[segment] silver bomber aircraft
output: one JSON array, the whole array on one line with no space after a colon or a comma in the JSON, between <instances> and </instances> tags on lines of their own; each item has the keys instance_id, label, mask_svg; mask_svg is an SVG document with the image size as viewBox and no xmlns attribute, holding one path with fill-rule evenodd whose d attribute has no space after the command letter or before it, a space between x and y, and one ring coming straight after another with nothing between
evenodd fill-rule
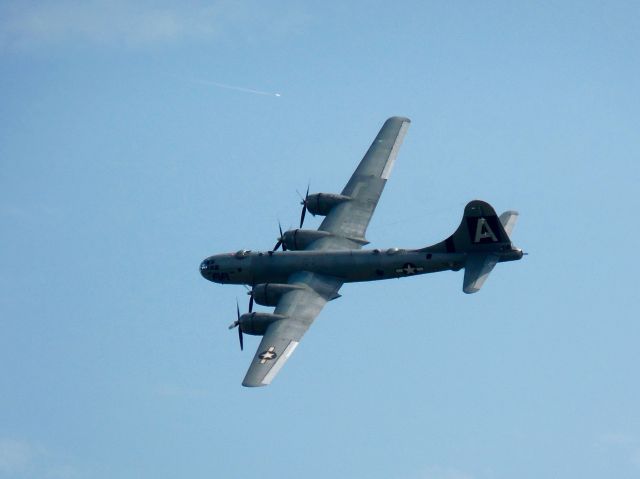
<instances>
[{"instance_id":1,"label":"silver bomber aircraft","mask_svg":"<svg viewBox=\"0 0 640 479\"><path fill-rule=\"evenodd\" d=\"M210 256L201 263L200 270L203 277L216 283L246 285L250 286L249 312L241 315L237 306L237 319L229 328L238 328L241 350L244 334L263 336L242 384L249 387L269 385L298 345L303 336L327 302L339 297L338 292L344 283L391 279L449 270L457 271L464 268L463 292L470 293L478 292L497 263L522 259L523 251L513 246L510 236L518 215L516 211L507 211L498 217L492 207L484 201L474 200L466 205L460 226L449 238L432 246L419 249L361 249L368 244L365 233L396 159L401 143L410 123L408 118L392 117L387 120L341 193L307 193L303 199L300 228L281 233L274 250L265 252L239 251L235 253ZM325 217L317 231L301 229L307 212ZM273 313L253 312L253 303L276 308Z\"/></svg>"}]
</instances>

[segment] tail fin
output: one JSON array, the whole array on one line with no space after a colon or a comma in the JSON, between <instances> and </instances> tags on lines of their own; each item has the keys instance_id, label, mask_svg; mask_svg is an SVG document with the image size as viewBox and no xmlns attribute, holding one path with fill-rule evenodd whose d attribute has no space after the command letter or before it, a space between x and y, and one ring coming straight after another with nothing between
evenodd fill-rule
<instances>
[{"instance_id":1,"label":"tail fin","mask_svg":"<svg viewBox=\"0 0 640 479\"><path fill-rule=\"evenodd\" d=\"M498 218L493 207L484 201L474 200L466 205L462 222L456 231L445 241L420 250L435 253L462 253L466 255L464 263L465 272L463 286L463 291L469 294L479 291L494 267L499 262L520 259L522 255L522 251L513 247L509 236L517 219L518 213L514 211L507 211Z\"/></svg>"},{"instance_id":2,"label":"tail fin","mask_svg":"<svg viewBox=\"0 0 640 479\"><path fill-rule=\"evenodd\" d=\"M461 224L451 236L442 242L423 249L426 251L440 253L486 253L497 252L511 249L511 242L501 220L503 216L510 230L514 225L508 223L516 212L506 212L499 219L492 206L483 201L475 200L468 203L465 208Z\"/></svg>"}]
</instances>

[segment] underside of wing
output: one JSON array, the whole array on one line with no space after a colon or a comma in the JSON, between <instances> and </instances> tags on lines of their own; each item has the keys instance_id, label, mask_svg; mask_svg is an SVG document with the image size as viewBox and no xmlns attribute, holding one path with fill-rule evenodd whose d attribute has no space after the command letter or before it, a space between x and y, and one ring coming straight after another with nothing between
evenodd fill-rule
<instances>
[{"instance_id":1,"label":"underside of wing","mask_svg":"<svg viewBox=\"0 0 640 479\"><path fill-rule=\"evenodd\" d=\"M246 387L268 386L298 345L299 341L292 339L286 332L281 330L283 320L281 320L271 326L263 338L252 361L251 365L242 383Z\"/></svg>"},{"instance_id":2,"label":"underside of wing","mask_svg":"<svg viewBox=\"0 0 640 479\"><path fill-rule=\"evenodd\" d=\"M282 368L297 346L302 337L327 302L336 297L342 282L336 278L305 272L295 273L288 282L303 287L292 291L283 295L273 313L287 317L271 324L264 335L243 381L243 386L252 387L264 386L269 384Z\"/></svg>"},{"instance_id":3,"label":"underside of wing","mask_svg":"<svg viewBox=\"0 0 640 479\"><path fill-rule=\"evenodd\" d=\"M410 123L409 118L399 117L392 117L386 121L344 189L341 194L350 198L350 200L337 205L327 216L320 226L319 230L330 232L335 235L354 240L356 244L366 244L365 233L396 159L400 147Z\"/></svg>"}]
</instances>

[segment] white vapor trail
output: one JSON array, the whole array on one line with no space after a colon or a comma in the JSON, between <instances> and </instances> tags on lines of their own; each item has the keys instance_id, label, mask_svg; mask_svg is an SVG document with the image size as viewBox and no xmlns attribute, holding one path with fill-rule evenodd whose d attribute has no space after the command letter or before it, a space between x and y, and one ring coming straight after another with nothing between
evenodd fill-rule
<instances>
[{"instance_id":1,"label":"white vapor trail","mask_svg":"<svg viewBox=\"0 0 640 479\"><path fill-rule=\"evenodd\" d=\"M248 93L267 96L271 96L280 97L282 94L275 92L270 92L258 90L237 86L230 85L212 81L199 79L192 79L193 82L207 85L211 85L220 88L238 91Z\"/></svg>"}]
</instances>

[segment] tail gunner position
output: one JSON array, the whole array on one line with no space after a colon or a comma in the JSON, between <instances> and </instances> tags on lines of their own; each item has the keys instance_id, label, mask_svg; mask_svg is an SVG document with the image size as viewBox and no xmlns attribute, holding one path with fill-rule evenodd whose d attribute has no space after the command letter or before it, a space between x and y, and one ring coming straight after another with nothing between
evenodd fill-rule
<instances>
[{"instance_id":1,"label":"tail gunner position","mask_svg":"<svg viewBox=\"0 0 640 479\"><path fill-rule=\"evenodd\" d=\"M237 319L229 328L238 327L241 350L243 346L243 333L264 336L243 381L243 386L261 386L269 384L295 349L303 335L327 302L340 296L338 292L344 283L380 280L451 270L457 271L464 268L463 292L470 293L478 292L497 263L522 259L523 252L511 243L510 236L518 216L516 211L507 211L498 216L488 203L478 200L470 201L465 208L461 224L449 238L432 246L420 249L361 249L369 243L365 238L366 230L395 161L402 141L410 122L408 118L392 117L387 120L347 184L340 194L324 193L309 194L308 189L303 202L299 229L282 232L273 250L266 252L239 251L235 253L215 255L204 260L200 266L202 277L221 284L242 284L251 286L249 312L241 315L237 308ZM317 230L301 229L307 212L326 217ZM273 313L253 312L253 302L275 308Z\"/></svg>"}]
</instances>

